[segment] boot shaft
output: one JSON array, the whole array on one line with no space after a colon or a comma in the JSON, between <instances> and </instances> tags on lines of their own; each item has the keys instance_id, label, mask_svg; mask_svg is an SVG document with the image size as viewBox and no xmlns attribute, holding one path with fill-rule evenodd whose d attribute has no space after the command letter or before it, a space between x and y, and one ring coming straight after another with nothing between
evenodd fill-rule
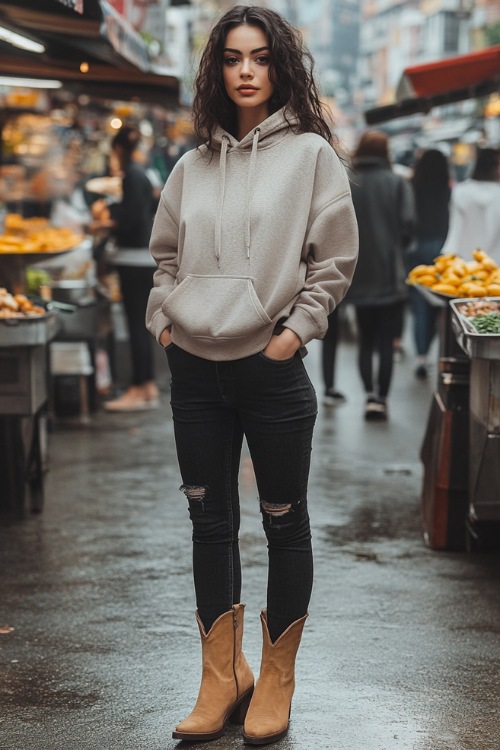
<instances>
[{"instance_id":1,"label":"boot shaft","mask_svg":"<svg viewBox=\"0 0 500 750\"><path fill-rule=\"evenodd\" d=\"M279 637L273 644L269 634L267 619L267 610L263 610L260 615L262 627L263 641L262 661L267 663L275 661L282 665L294 665L296 656L300 645L304 627L308 614L292 623Z\"/></svg>"},{"instance_id":2,"label":"boot shaft","mask_svg":"<svg viewBox=\"0 0 500 750\"><path fill-rule=\"evenodd\" d=\"M261 614L263 641L261 669L245 722L244 739L247 744L267 744L281 739L287 734L292 699L295 686L295 661L307 614L290 625L273 644L271 641L267 623L267 613L265 609Z\"/></svg>"}]
</instances>

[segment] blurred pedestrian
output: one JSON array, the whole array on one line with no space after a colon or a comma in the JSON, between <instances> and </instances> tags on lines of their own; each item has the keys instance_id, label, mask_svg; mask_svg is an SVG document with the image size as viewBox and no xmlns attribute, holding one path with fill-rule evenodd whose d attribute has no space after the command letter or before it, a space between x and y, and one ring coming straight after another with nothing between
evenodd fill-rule
<instances>
[{"instance_id":1,"label":"blurred pedestrian","mask_svg":"<svg viewBox=\"0 0 500 750\"><path fill-rule=\"evenodd\" d=\"M473 250L480 248L500 264L500 185L499 181L500 171L500 150L495 148L486 148L478 150L475 164L471 176L454 187L451 194L449 231L442 252L444 254L452 253L468 258Z\"/></svg>"},{"instance_id":2,"label":"blurred pedestrian","mask_svg":"<svg viewBox=\"0 0 500 750\"><path fill-rule=\"evenodd\" d=\"M327 331L322 341L321 356L324 391L323 404L326 406L335 406L346 401L346 396L335 388L336 357L340 332L339 313L339 308L337 307L328 315L328 326Z\"/></svg>"},{"instance_id":3,"label":"blurred pedestrian","mask_svg":"<svg viewBox=\"0 0 500 750\"><path fill-rule=\"evenodd\" d=\"M412 182L415 197L416 215L415 243L409 255L409 269L421 264L430 265L440 253L447 236L449 221L449 203L451 194L449 165L446 157L439 149L429 149L421 154L415 164ZM417 355L416 378L425 379L428 374L428 355L430 347L436 333L439 308L428 303L416 289L410 289L410 296L413 319L413 334Z\"/></svg>"},{"instance_id":4,"label":"blurred pedestrian","mask_svg":"<svg viewBox=\"0 0 500 750\"><path fill-rule=\"evenodd\" d=\"M405 254L412 239L415 217L413 193L408 180L394 173L391 168L388 138L383 132L368 131L361 136L353 157L353 174L352 195L359 228L359 257L348 299L355 306L359 340L358 365L366 393L365 418L369 420L387 419L387 399L391 383L393 364L393 343L401 329L401 320L407 296ZM373 378L373 359L376 351L379 357L377 378Z\"/></svg>"},{"instance_id":5,"label":"blurred pedestrian","mask_svg":"<svg viewBox=\"0 0 500 750\"><path fill-rule=\"evenodd\" d=\"M140 142L140 133L134 126L123 126L114 137L111 144L112 151L111 158L122 177L122 198L120 202L108 204L103 198L93 203L92 210L95 220L93 230L107 226L115 237L116 247L109 259L119 274L121 295L128 327L132 372L132 382L122 395L104 403L104 409L114 412L125 412L149 410L159 407L159 391L155 381L153 344L145 325L145 314L153 277L154 267L148 247L151 234L153 215L153 188L143 166L134 158Z\"/></svg>"},{"instance_id":6,"label":"blurred pedestrian","mask_svg":"<svg viewBox=\"0 0 500 750\"><path fill-rule=\"evenodd\" d=\"M202 642L203 677L194 711L174 730L173 738L194 741L220 737L229 718L244 723L244 740L249 744L268 744L287 734L294 679L294 666L311 595L313 571L307 491L312 435L317 409L316 397L298 350L327 331L327 316L347 292L357 256L357 229L346 170L332 147L333 137L324 116L312 74L312 60L298 32L277 13L264 7L239 5L228 11L213 28L202 56L195 87L194 123L203 146L184 154L174 168L163 191L152 234L151 251L158 265L147 314L148 327L166 350L172 378L171 397L177 453L193 529L193 561L198 623ZM254 690L253 676L241 650L244 605L240 603L241 570L238 540L240 513L237 482L243 436L252 456L268 548L267 608L261 614L263 645L260 677Z\"/></svg>"}]
</instances>

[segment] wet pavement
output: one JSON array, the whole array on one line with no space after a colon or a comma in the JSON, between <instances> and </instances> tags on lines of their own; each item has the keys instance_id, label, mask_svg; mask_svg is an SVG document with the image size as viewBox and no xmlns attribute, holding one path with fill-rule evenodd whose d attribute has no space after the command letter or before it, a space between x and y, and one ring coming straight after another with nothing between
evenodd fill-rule
<instances>
[{"instance_id":1,"label":"wet pavement","mask_svg":"<svg viewBox=\"0 0 500 750\"><path fill-rule=\"evenodd\" d=\"M166 387L162 411L144 415L97 414L84 429L59 426L50 438L50 471L46 479L46 506L43 513L0 528L0 626L15 628L11 633L0 633L0 750L168 750L202 746L170 740L172 728L191 708L199 682L199 650L194 616L189 519L177 471ZM500 746L500 553L438 553L423 546L419 517L419 497L422 474L419 454L433 383L416 381L410 359L397 364L387 425L362 421L363 400L352 343L340 348L337 386L348 395L347 403L334 408L321 406L315 437L310 493L315 555L315 587L297 665L297 683L289 735L276 748L359 750L497 750ZM265 602L266 552L250 460L245 453L241 471L243 599L247 603L244 648L252 668L258 672L260 653L259 611ZM231 726L224 737L210 744L214 750L242 747L241 728ZM306 363L320 394L319 344L312 344Z\"/></svg>"}]
</instances>

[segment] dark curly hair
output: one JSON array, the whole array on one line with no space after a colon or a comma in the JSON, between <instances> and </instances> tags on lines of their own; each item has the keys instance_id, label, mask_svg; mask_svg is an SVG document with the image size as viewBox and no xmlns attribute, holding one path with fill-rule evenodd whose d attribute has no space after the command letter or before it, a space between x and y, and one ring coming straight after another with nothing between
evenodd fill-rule
<instances>
[{"instance_id":1,"label":"dark curly hair","mask_svg":"<svg viewBox=\"0 0 500 750\"><path fill-rule=\"evenodd\" d=\"M292 26L277 12L263 7L237 5L224 14L212 30L202 55L195 81L195 95L193 104L194 128L200 142L208 142L209 149L213 134L218 124L234 135L237 131L237 118L236 107L227 94L223 81L223 52L227 34L231 29L246 24L258 27L265 33L270 49L270 64L269 75L274 87L273 95L270 101L270 115L286 105L299 120L298 131L318 133L334 147L335 141L332 132L325 119L313 73L314 60L305 46L300 32Z\"/></svg>"}]
</instances>

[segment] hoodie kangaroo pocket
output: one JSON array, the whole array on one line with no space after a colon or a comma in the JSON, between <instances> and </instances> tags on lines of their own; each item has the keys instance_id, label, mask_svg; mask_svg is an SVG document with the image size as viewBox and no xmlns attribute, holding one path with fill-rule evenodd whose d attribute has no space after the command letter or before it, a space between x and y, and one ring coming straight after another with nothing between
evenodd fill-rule
<instances>
[{"instance_id":1,"label":"hoodie kangaroo pocket","mask_svg":"<svg viewBox=\"0 0 500 750\"><path fill-rule=\"evenodd\" d=\"M192 275L187 276L164 301L162 308L165 315L177 326L194 338L234 339L247 337L271 325L272 321L265 311L256 293L250 277Z\"/></svg>"}]
</instances>

